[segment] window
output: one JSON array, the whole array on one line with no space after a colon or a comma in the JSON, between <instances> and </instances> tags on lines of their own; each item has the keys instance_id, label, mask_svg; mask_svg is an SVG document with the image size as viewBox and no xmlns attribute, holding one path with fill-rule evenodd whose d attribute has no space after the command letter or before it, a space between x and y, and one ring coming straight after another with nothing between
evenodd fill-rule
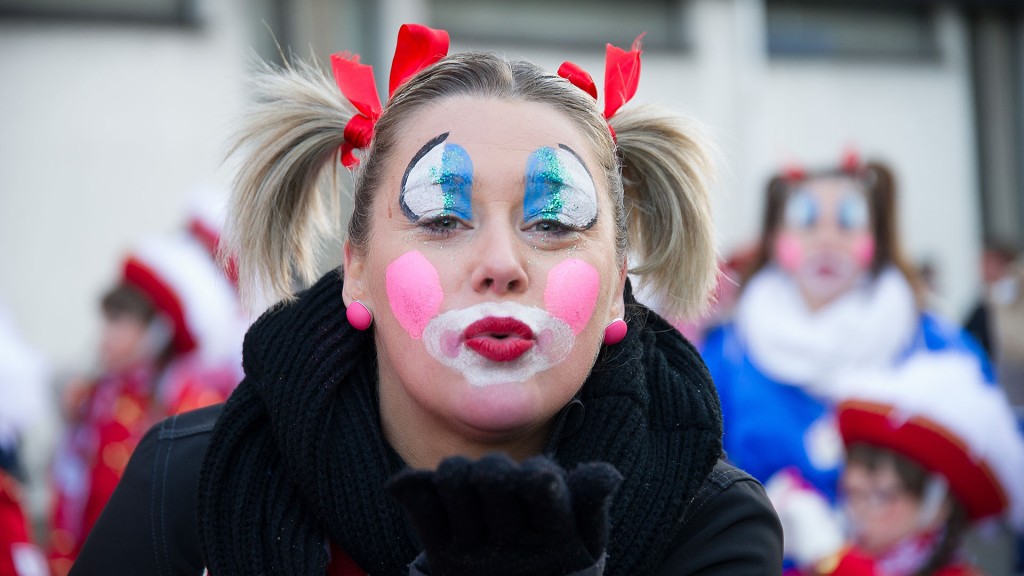
<instances>
[{"instance_id":1,"label":"window","mask_svg":"<svg viewBox=\"0 0 1024 576\"><path fill-rule=\"evenodd\" d=\"M608 42L626 49L638 34L646 32L643 41L645 49L680 49L686 46L683 0L636 0L629 2L618 0L523 0L512 2L505 0L435 0L431 3L433 24L449 31L454 38L470 40L483 39L490 43L506 41L513 43L548 46L602 46Z\"/></svg>"},{"instance_id":2,"label":"window","mask_svg":"<svg viewBox=\"0 0 1024 576\"><path fill-rule=\"evenodd\" d=\"M774 57L805 57L936 59L939 53L932 9L927 6L910 2L896 3L828 3L803 0L768 0L766 6L768 53Z\"/></svg>"},{"instance_id":3,"label":"window","mask_svg":"<svg viewBox=\"0 0 1024 576\"><path fill-rule=\"evenodd\" d=\"M198 13L195 6L195 0L0 0L0 19L21 18L43 20L117 22L145 24L189 26L198 24Z\"/></svg>"}]
</instances>

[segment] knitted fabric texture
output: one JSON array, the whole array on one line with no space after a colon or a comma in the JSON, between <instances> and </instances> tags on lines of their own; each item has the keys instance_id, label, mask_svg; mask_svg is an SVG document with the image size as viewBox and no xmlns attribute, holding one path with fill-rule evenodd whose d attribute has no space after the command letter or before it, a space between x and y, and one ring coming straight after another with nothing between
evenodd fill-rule
<instances>
[{"instance_id":1,"label":"knitted fabric texture","mask_svg":"<svg viewBox=\"0 0 1024 576\"><path fill-rule=\"evenodd\" d=\"M290 304L268 311L248 332L244 347L245 379L228 400L214 430L199 480L199 532L209 573L222 576L269 574L323 576L328 563L327 542L333 542L369 574L404 575L420 550L413 531L398 503L385 493L384 482L405 466L383 437L379 416L373 331L357 332L346 323L340 275L332 271ZM634 301L627 285L628 335L621 343L604 349L578 396L586 410L578 428L563 435L552 456L569 471L578 463L600 461L611 463L626 477L612 504L606 575L650 574L669 552L687 505L721 454L722 425L717 395L708 372L695 349L665 321Z\"/></svg>"}]
</instances>

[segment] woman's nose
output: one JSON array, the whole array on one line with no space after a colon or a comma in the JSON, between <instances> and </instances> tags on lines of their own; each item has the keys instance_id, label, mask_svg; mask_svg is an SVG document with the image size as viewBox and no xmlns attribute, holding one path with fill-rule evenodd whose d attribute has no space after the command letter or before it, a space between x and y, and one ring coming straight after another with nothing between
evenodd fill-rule
<instances>
[{"instance_id":1,"label":"woman's nose","mask_svg":"<svg viewBox=\"0 0 1024 576\"><path fill-rule=\"evenodd\" d=\"M514 227L495 225L486 230L480 228L476 247L476 264L472 273L471 282L474 290L481 293L489 291L499 295L524 292L528 285L528 277L526 269L525 245L521 242Z\"/></svg>"},{"instance_id":2,"label":"woman's nose","mask_svg":"<svg viewBox=\"0 0 1024 576\"><path fill-rule=\"evenodd\" d=\"M843 231L838 222L834 219L827 218L818 222L814 229L814 237L816 242L823 245L831 245L840 241L843 236Z\"/></svg>"}]
</instances>

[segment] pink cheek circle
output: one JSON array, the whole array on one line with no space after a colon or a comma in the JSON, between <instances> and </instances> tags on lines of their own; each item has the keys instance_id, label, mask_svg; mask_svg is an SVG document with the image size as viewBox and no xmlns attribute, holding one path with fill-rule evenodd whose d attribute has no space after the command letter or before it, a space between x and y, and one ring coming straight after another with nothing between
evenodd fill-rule
<instances>
[{"instance_id":1,"label":"pink cheek circle","mask_svg":"<svg viewBox=\"0 0 1024 576\"><path fill-rule=\"evenodd\" d=\"M855 261L860 268L867 269L872 263L874 259L876 248L875 240L871 235L865 234L864 236L856 239L853 245L852 253Z\"/></svg>"},{"instance_id":2,"label":"pink cheek circle","mask_svg":"<svg viewBox=\"0 0 1024 576\"><path fill-rule=\"evenodd\" d=\"M573 333L577 335L585 328L591 317L597 301L600 285L600 275L593 266L579 259L569 259L555 267L549 274L544 295L545 307L549 313L568 324Z\"/></svg>"},{"instance_id":3,"label":"pink cheek circle","mask_svg":"<svg viewBox=\"0 0 1024 576\"><path fill-rule=\"evenodd\" d=\"M774 249L774 256L776 261L781 268L790 272L794 272L798 270L803 260L803 250L799 240L792 234L785 232L780 232L776 238Z\"/></svg>"},{"instance_id":4,"label":"pink cheek circle","mask_svg":"<svg viewBox=\"0 0 1024 576\"><path fill-rule=\"evenodd\" d=\"M418 251L411 251L401 256L388 265L385 276L387 296L393 313L400 324L413 339L420 339L427 324L439 312L443 299L443 292L437 271L429 261Z\"/></svg>"}]
</instances>

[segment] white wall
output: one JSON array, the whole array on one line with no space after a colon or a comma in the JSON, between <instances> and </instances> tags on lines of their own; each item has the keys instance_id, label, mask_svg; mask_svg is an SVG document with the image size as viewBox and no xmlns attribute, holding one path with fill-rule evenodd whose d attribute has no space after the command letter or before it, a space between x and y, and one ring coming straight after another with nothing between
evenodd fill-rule
<instances>
[{"instance_id":1,"label":"white wall","mask_svg":"<svg viewBox=\"0 0 1024 576\"><path fill-rule=\"evenodd\" d=\"M86 368L93 357L99 323L98 298L114 279L122 253L145 233L171 230L182 223L185 200L198 185L227 183L220 165L229 126L245 99L243 88L249 28L240 25L241 0L202 2L203 26L197 30L120 26L88 26L0 21L0 222L0 298L11 309L26 338L40 348L60 370Z\"/></svg>"}]
</instances>

